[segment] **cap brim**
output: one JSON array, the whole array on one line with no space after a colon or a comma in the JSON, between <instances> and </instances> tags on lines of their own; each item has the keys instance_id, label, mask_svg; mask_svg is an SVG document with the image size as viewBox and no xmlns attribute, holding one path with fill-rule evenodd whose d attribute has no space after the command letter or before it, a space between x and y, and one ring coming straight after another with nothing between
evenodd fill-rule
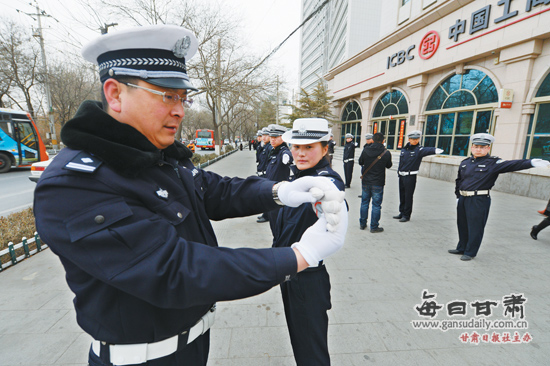
<instances>
[{"instance_id":1,"label":"cap brim","mask_svg":"<svg viewBox=\"0 0 550 366\"><path fill-rule=\"evenodd\" d=\"M183 89L197 91L199 90L193 86L190 82L183 79L177 78L157 78L155 79L142 79L146 82L160 87L174 89Z\"/></svg>"},{"instance_id":2,"label":"cap brim","mask_svg":"<svg viewBox=\"0 0 550 366\"><path fill-rule=\"evenodd\" d=\"M282 135L282 140L288 144L303 145L307 145L312 144L317 142L328 141L330 138L330 134L328 134L324 136L320 139L314 139L292 138L292 130L290 130L286 132Z\"/></svg>"}]
</instances>

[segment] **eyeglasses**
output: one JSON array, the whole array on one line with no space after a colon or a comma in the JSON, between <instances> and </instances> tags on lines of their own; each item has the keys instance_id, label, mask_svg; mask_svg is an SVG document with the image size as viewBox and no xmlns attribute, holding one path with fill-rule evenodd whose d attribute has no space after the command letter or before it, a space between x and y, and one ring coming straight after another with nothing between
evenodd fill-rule
<instances>
[{"instance_id":1,"label":"eyeglasses","mask_svg":"<svg viewBox=\"0 0 550 366\"><path fill-rule=\"evenodd\" d=\"M176 93L170 92L163 92L156 90L144 87L130 83L120 82L123 84L135 88L145 90L157 95L162 95L164 103L171 105L178 103L181 99L181 103L184 108L190 108L193 103L193 99L185 97L183 97Z\"/></svg>"}]
</instances>

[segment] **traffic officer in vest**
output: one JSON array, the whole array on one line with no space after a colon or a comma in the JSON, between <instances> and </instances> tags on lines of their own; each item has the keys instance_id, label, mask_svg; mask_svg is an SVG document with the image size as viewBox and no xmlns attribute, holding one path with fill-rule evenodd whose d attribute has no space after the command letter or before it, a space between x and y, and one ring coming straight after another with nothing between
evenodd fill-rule
<instances>
[{"instance_id":1,"label":"traffic officer in vest","mask_svg":"<svg viewBox=\"0 0 550 366\"><path fill-rule=\"evenodd\" d=\"M343 233L337 230L343 195L327 177L305 177L292 182L278 183L253 176L246 179L225 177L194 167L191 151L175 139L176 131L191 101L186 93L195 89L189 80L185 64L197 51L198 43L193 33L182 27L170 25L155 25L126 29L100 36L82 49L84 59L98 64L104 102L84 101L75 117L64 125L60 136L66 146L43 174L35 189L34 208L37 230L43 240L60 259L66 273L66 281L75 295L74 305L78 324L94 339L89 354L89 366L153 365L157 366L206 365L209 347L209 329L214 321L215 302L248 297L263 292L327 257L341 246ZM320 199L325 216L313 225L292 248L242 249L219 248L210 221L250 215L276 208L282 203L296 207L306 202L314 203Z\"/></svg>"},{"instance_id":2,"label":"traffic officer in vest","mask_svg":"<svg viewBox=\"0 0 550 366\"><path fill-rule=\"evenodd\" d=\"M345 135L346 143L344 149L343 161L344 163L345 187L346 188L350 188L350 184L351 184L354 165L355 148L356 146L353 140L354 138L352 134L348 133Z\"/></svg>"},{"instance_id":3,"label":"traffic officer in vest","mask_svg":"<svg viewBox=\"0 0 550 366\"><path fill-rule=\"evenodd\" d=\"M419 144L421 133L419 130L414 130L407 135L409 141L401 151L398 169L399 185L399 195L400 199L399 214L392 217L402 222L406 222L410 220L412 212L413 202L413 197L416 185L419 168L423 157L437 154L441 154L444 150L433 147L424 147Z\"/></svg>"},{"instance_id":4,"label":"traffic officer in vest","mask_svg":"<svg viewBox=\"0 0 550 366\"><path fill-rule=\"evenodd\" d=\"M290 176L290 166L292 165L293 161L292 155L287 144L283 141L282 136L288 129L283 126L275 124L272 124L268 127L270 139L271 149L266 166L266 170L265 177L270 180L279 182L288 180ZM277 215L278 215L279 209L277 209L267 212L268 219L270 223L272 234L275 235Z\"/></svg>"},{"instance_id":5,"label":"traffic officer in vest","mask_svg":"<svg viewBox=\"0 0 550 366\"><path fill-rule=\"evenodd\" d=\"M463 261L468 261L476 257L482 240L491 202L490 190L494 185L499 174L527 169L534 167L546 167L550 164L547 160L537 159L503 160L495 156L489 156L491 145L494 141L494 137L486 133L479 133L471 136L471 150L472 156L463 160L460 164L456 181L455 193L457 198L457 221L459 240L456 249L447 250L452 254L460 254Z\"/></svg>"}]
</instances>

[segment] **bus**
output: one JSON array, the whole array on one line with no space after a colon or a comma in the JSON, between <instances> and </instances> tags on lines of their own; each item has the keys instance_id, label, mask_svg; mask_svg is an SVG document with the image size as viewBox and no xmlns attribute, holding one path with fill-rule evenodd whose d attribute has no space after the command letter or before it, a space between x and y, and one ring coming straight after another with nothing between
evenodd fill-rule
<instances>
[{"instance_id":1,"label":"bus","mask_svg":"<svg viewBox=\"0 0 550 366\"><path fill-rule=\"evenodd\" d=\"M40 136L37 131L37 128L29 113L10 109L0 108L0 173L8 172L13 167L30 167L32 163L43 161L47 161L49 158L44 144Z\"/></svg>"},{"instance_id":2,"label":"bus","mask_svg":"<svg viewBox=\"0 0 550 366\"><path fill-rule=\"evenodd\" d=\"M196 139L196 147L203 149L215 149L214 131L213 130L205 129L198 129L200 130L196 130L195 141Z\"/></svg>"}]
</instances>

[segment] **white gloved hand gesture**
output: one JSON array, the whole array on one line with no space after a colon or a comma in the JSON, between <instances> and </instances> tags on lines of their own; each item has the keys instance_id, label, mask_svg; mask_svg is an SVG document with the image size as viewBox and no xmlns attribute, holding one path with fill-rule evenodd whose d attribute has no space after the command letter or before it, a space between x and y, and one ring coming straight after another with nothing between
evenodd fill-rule
<instances>
[{"instance_id":1,"label":"white gloved hand gesture","mask_svg":"<svg viewBox=\"0 0 550 366\"><path fill-rule=\"evenodd\" d=\"M437 148L435 150L436 154L441 154L445 151L443 149Z\"/></svg>"},{"instance_id":2,"label":"white gloved hand gesture","mask_svg":"<svg viewBox=\"0 0 550 366\"><path fill-rule=\"evenodd\" d=\"M339 223L333 232L327 230L328 225L324 215L320 215L316 223L306 230L302 236L300 241L292 245L292 248L297 249L309 265L317 265L322 260L333 254L343 246L348 224L348 214L345 202L342 202L340 211L337 215L339 216Z\"/></svg>"},{"instance_id":3,"label":"white gloved hand gesture","mask_svg":"<svg viewBox=\"0 0 550 366\"><path fill-rule=\"evenodd\" d=\"M323 214L327 222L327 231L334 232L336 228L340 221L340 217L339 212L343 209L347 211L347 207L343 199L345 193L341 191L329 191L323 195L323 199L312 204L313 208L315 212L319 218ZM313 188L309 191L315 196L313 197L318 197L317 188Z\"/></svg>"},{"instance_id":4,"label":"white gloved hand gesture","mask_svg":"<svg viewBox=\"0 0 550 366\"><path fill-rule=\"evenodd\" d=\"M533 167L546 167L550 165L550 162L546 160L540 159L531 159L531 163Z\"/></svg>"},{"instance_id":5,"label":"white gloved hand gesture","mask_svg":"<svg viewBox=\"0 0 550 366\"><path fill-rule=\"evenodd\" d=\"M291 182L283 182L279 187L277 193L279 199L284 205L292 207L297 207L304 203L314 203L318 201L324 202L335 199L342 203L344 196L344 192L340 192L330 179L325 177L315 177L307 176L295 180ZM338 192L335 194L329 194L327 197L327 192Z\"/></svg>"}]
</instances>

